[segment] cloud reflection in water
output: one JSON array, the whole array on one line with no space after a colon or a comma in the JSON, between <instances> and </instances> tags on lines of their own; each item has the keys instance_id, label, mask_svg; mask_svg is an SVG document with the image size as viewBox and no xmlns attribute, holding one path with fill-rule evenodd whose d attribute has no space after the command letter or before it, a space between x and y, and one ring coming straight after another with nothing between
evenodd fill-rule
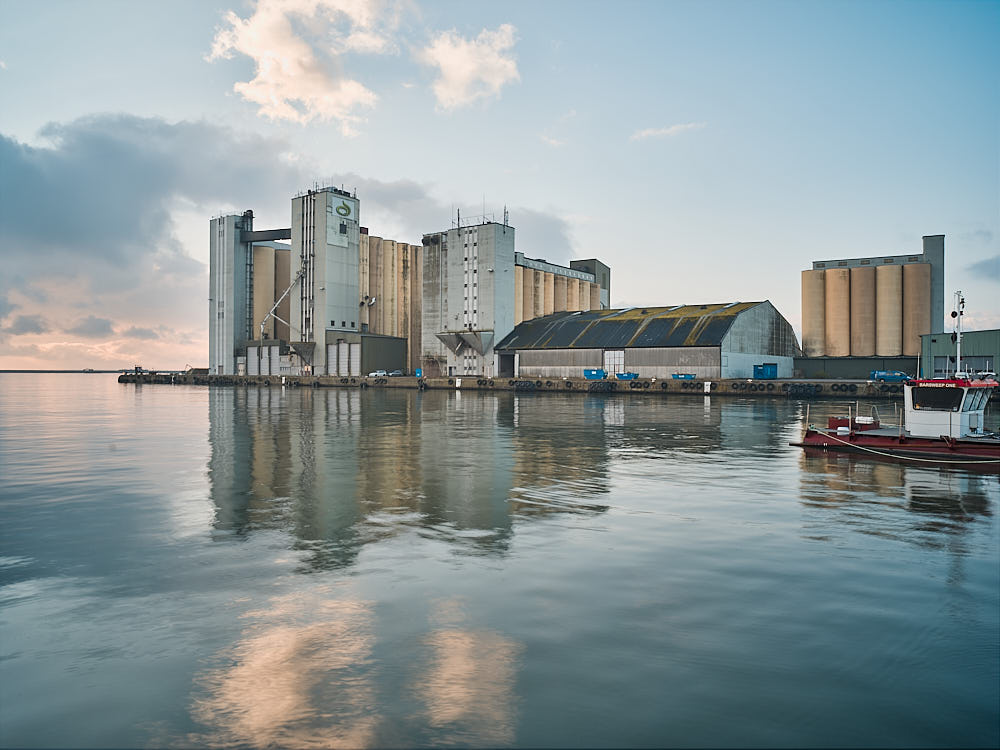
<instances>
[{"instance_id":1,"label":"cloud reflection in water","mask_svg":"<svg viewBox=\"0 0 1000 750\"><path fill-rule=\"evenodd\" d=\"M192 717L208 728L205 734L189 738L192 743L213 746L233 745L299 747L363 747L372 745L378 719L372 710L376 693L368 670L373 641L372 615L370 603L318 597L315 589L307 594L295 594L272 599L268 608L246 614L252 622L237 643L220 657L224 664L209 670L197 678L199 696L192 706Z\"/></svg>"}]
</instances>

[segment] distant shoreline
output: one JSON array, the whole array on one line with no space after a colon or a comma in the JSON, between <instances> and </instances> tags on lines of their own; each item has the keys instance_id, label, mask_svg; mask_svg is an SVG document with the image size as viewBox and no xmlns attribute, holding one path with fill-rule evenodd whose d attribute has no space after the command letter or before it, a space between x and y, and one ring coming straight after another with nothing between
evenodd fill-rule
<instances>
[{"instance_id":1,"label":"distant shoreline","mask_svg":"<svg viewBox=\"0 0 1000 750\"><path fill-rule=\"evenodd\" d=\"M80 369L70 370L65 369L59 370L40 370L18 369L0 369L0 374L9 373L34 374L57 373L82 374L119 374L124 371L119 369L111 370L78 370Z\"/></svg>"}]
</instances>

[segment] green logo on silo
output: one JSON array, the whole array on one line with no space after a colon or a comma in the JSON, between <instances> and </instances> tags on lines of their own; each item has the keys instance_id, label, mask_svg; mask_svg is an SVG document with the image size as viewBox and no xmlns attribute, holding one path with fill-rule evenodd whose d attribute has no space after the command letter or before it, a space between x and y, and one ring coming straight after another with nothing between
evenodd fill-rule
<instances>
[{"instance_id":1,"label":"green logo on silo","mask_svg":"<svg viewBox=\"0 0 1000 750\"><path fill-rule=\"evenodd\" d=\"M350 216L351 212L351 207L345 202L347 201L342 201L341 205L336 207L336 211L340 216L345 217Z\"/></svg>"}]
</instances>

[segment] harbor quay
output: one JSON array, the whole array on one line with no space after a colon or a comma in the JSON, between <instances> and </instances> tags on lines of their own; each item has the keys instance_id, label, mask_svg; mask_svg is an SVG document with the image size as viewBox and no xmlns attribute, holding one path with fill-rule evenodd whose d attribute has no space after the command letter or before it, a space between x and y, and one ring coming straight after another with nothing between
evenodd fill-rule
<instances>
[{"instance_id":1,"label":"harbor quay","mask_svg":"<svg viewBox=\"0 0 1000 750\"><path fill-rule=\"evenodd\" d=\"M445 377L398 377L277 375L209 375L201 373L162 373L145 371L122 373L117 380L121 383L134 384L224 386L241 387L370 388L475 391L510 391L521 392L587 394L599 393L737 397L773 397L821 399L854 398L877 399L901 399L903 394L903 384L874 382L863 380L799 379L756 379L690 380L639 378L630 380L520 377L492 378L477 376Z\"/></svg>"}]
</instances>

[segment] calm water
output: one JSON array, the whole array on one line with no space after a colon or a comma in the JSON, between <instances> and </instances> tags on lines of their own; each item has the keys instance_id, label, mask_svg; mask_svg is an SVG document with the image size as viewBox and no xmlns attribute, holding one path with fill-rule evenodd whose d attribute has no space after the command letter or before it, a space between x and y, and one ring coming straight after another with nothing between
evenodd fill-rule
<instances>
[{"instance_id":1,"label":"calm water","mask_svg":"<svg viewBox=\"0 0 1000 750\"><path fill-rule=\"evenodd\" d=\"M1000 741L1000 480L996 477L831 457L810 458L786 444L801 433L804 407L796 402L644 397L126 386L105 375L0 376L0 745L77 747L229 745L260 746L996 746ZM812 422L845 406L812 405Z\"/></svg>"}]
</instances>

